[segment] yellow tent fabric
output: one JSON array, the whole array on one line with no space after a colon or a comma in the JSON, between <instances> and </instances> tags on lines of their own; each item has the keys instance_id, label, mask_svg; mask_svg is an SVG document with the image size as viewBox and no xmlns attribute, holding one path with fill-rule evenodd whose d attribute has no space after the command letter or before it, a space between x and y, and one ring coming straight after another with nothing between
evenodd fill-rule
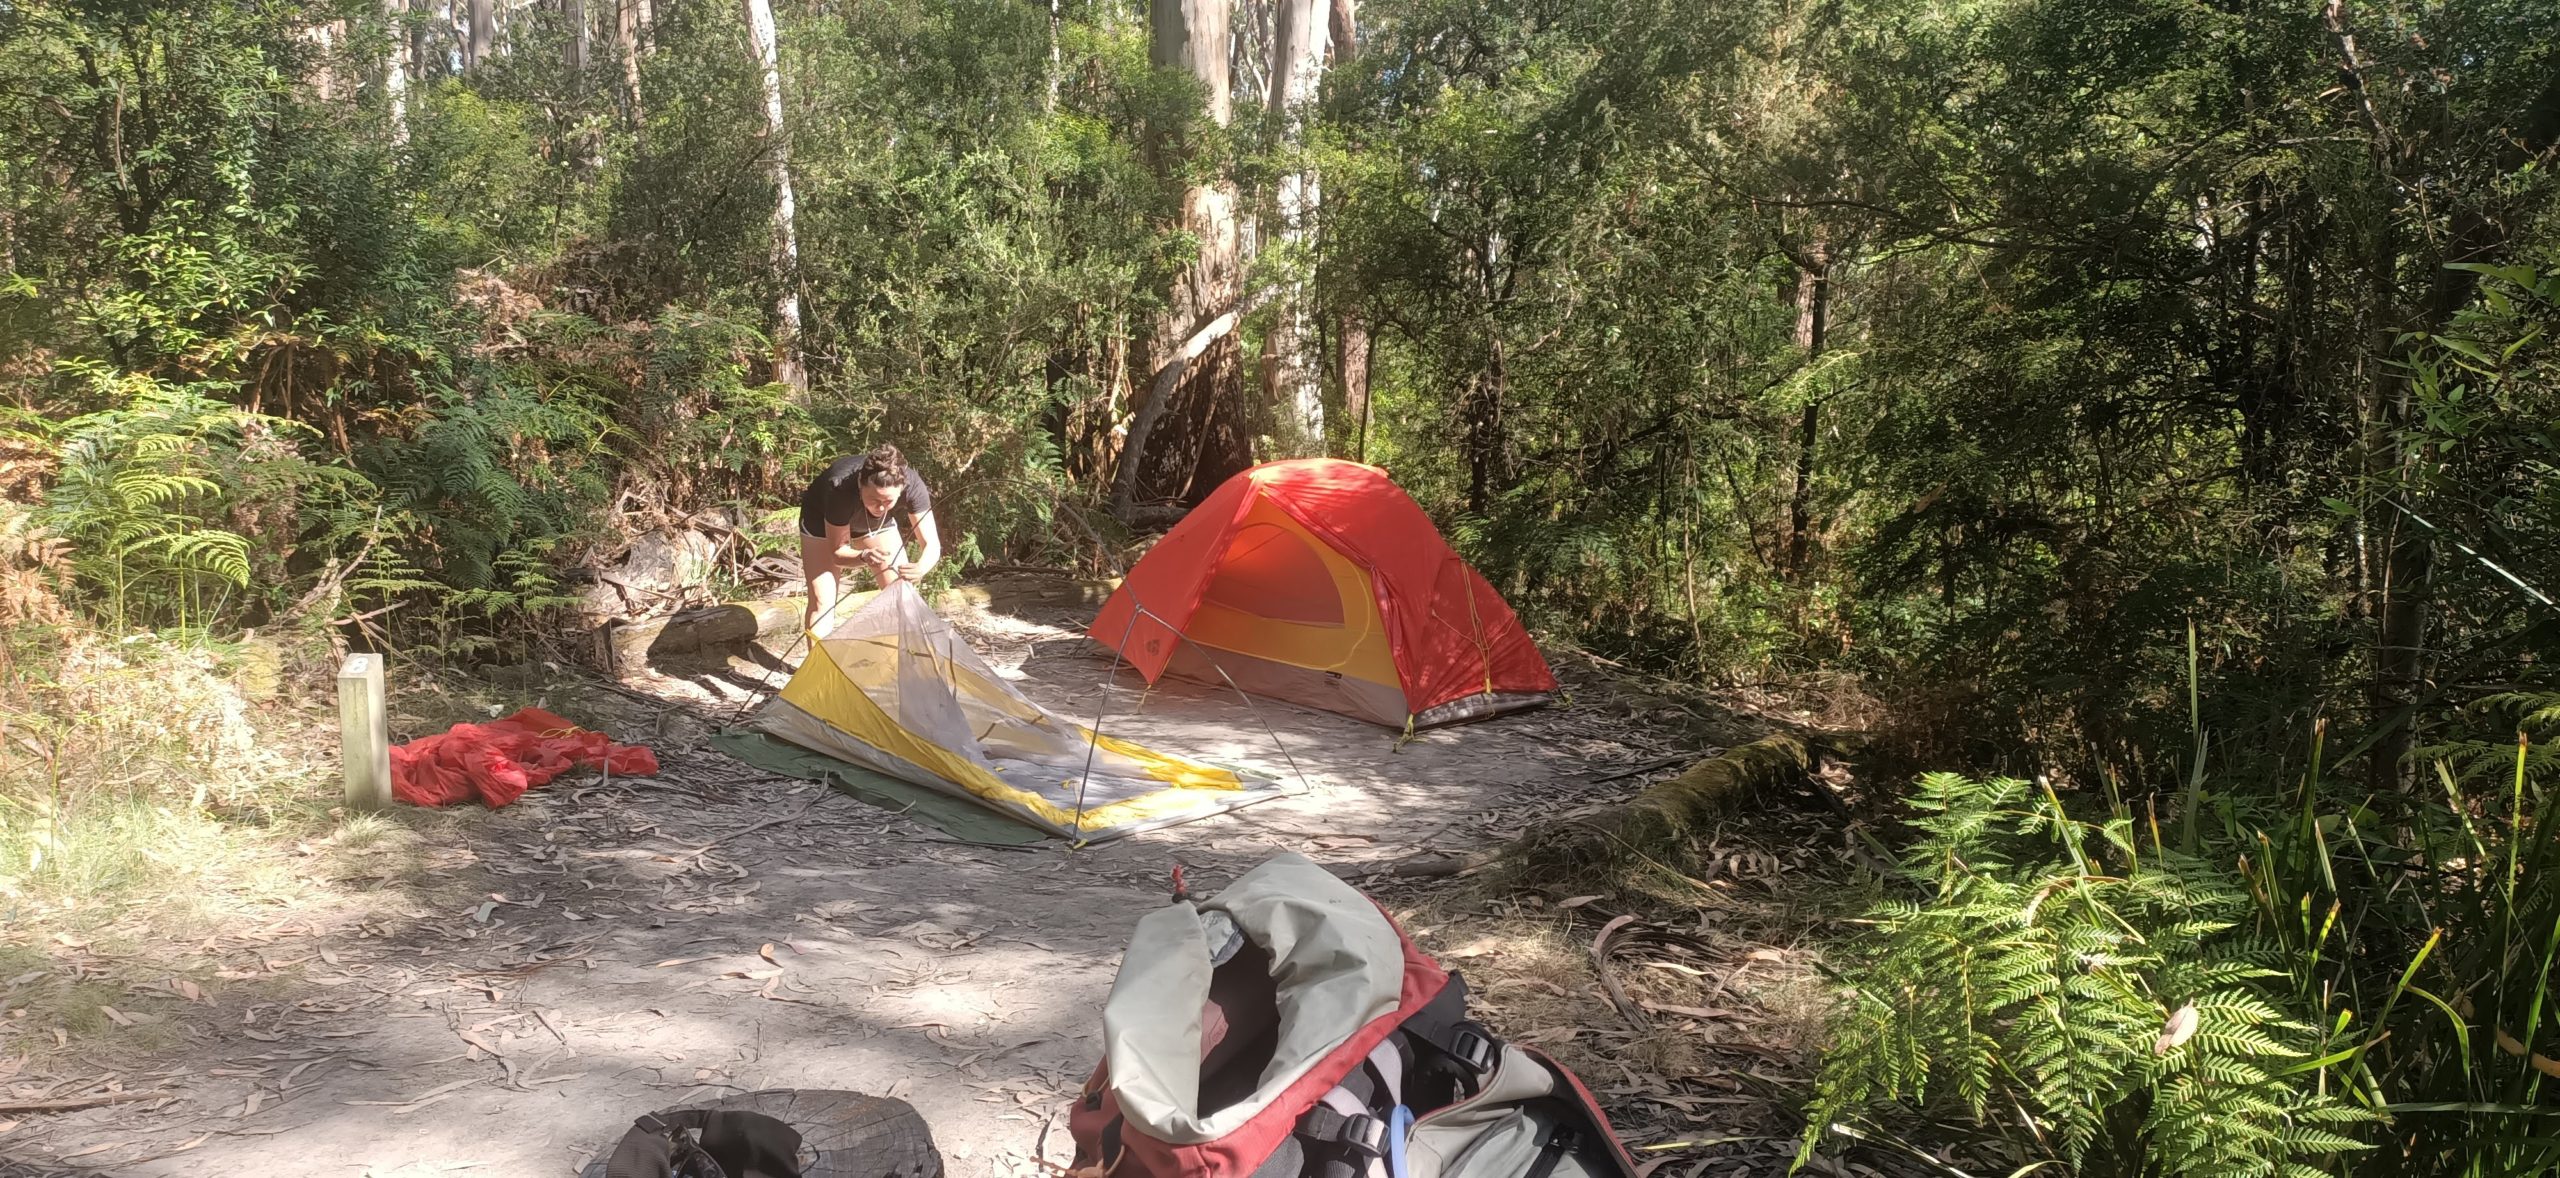
<instances>
[{"instance_id":1,"label":"yellow tent fabric","mask_svg":"<svg viewBox=\"0 0 2560 1178\"><path fill-rule=\"evenodd\" d=\"M992 671L950 624L931 609L912 585L899 582L812 640L811 652L779 695L759 715L758 726L781 739L927 787L956 794L1067 838L1092 842L1204 817L1285 793L1277 784L1102 735L1037 705Z\"/></svg>"}]
</instances>

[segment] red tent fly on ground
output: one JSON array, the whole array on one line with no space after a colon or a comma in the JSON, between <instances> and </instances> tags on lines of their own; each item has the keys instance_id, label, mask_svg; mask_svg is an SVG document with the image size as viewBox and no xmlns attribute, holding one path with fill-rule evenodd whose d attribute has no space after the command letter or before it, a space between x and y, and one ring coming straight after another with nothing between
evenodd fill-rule
<instances>
[{"instance_id":1,"label":"red tent fly on ground","mask_svg":"<svg viewBox=\"0 0 2560 1178\"><path fill-rule=\"evenodd\" d=\"M1118 651L1152 683L1167 672L1216 684L1230 677L1243 691L1298 702L1394 727L1423 728L1539 705L1550 697L1557 683L1530 636L1498 593L1449 546L1420 507L1377 468L1327 458L1267 463L1231 478L1165 535L1130 572L1088 631L1091 638Z\"/></svg>"},{"instance_id":2,"label":"red tent fly on ground","mask_svg":"<svg viewBox=\"0 0 2560 1178\"><path fill-rule=\"evenodd\" d=\"M504 806L574 766L599 767L618 776L654 776L660 769L653 752L645 746L613 745L604 733L581 729L553 713L529 707L489 724L458 724L446 731L390 748L394 798L414 805L441 806L476 798L492 809Z\"/></svg>"}]
</instances>

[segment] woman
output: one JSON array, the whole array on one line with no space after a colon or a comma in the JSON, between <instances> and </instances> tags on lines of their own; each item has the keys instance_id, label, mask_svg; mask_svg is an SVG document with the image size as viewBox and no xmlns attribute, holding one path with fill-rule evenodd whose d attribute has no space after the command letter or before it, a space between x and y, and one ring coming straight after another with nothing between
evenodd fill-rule
<instances>
[{"instance_id":1,"label":"woman","mask_svg":"<svg viewBox=\"0 0 2560 1178\"><path fill-rule=\"evenodd\" d=\"M885 589L894 581L920 582L939 561L941 554L929 488L893 445L884 444L862 455L841 457L826 468L803 494L800 517L800 550L807 590L806 626L813 629L847 590L841 579L857 568L870 571L879 589ZM907 562L897 526L901 521L920 550L915 561Z\"/></svg>"}]
</instances>

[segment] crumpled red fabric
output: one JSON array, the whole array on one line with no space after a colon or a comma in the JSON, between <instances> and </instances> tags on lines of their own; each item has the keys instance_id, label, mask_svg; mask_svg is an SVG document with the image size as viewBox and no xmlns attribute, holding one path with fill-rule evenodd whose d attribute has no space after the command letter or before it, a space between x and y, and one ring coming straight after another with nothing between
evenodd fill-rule
<instances>
[{"instance_id":1,"label":"crumpled red fabric","mask_svg":"<svg viewBox=\"0 0 2560 1178\"><path fill-rule=\"evenodd\" d=\"M393 797L418 806L444 806L476 798L491 808L503 807L572 767L599 767L616 776L652 776L660 768L652 750L644 746L612 744L604 733L579 728L563 718L542 709L528 708L487 724L459 723L447 731L390 748Z\"/></svg>"}]
</instances>

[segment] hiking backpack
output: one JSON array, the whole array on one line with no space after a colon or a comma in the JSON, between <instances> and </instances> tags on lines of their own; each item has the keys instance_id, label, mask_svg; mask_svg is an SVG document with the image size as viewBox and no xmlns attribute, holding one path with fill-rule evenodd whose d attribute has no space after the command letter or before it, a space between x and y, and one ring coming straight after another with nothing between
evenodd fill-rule
<instances>
[{"instance_id":1,"label":"hiking backpack","mask_svg":"<svg viewBox=\"0 0 2560 1178\"><path fill-rule=\"evenodd\" d=\"M1069 1115L1079 1177L1099 1178L1633 1178L1635 1166L1589 1092L1568 1070L1536 1051L1504 1043L1467 1016L1464 981L1435 964L1368 898L1301 855L1279 854L1210 899L1196 902L1176 886L1175 902L1140 919L1104 1010L1105 1054Z\"/></svg>"}]
</instances>

